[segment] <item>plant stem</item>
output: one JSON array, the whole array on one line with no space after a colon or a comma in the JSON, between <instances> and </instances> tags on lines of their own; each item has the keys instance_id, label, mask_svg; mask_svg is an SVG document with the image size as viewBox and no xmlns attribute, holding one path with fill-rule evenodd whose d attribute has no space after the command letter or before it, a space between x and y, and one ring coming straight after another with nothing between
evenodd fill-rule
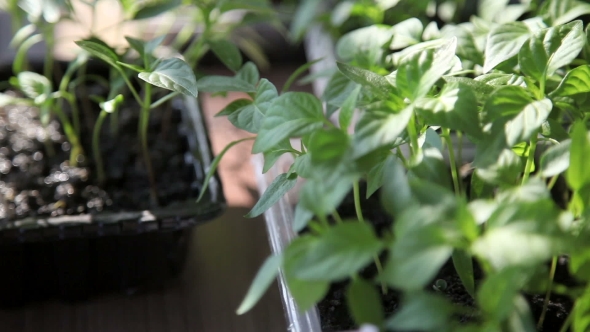
<instances>
[{"instance_id":1,"label":"plant stem","mask_svg":"<svg viewBox=\"0 0 590 332\"><path fill-rule=\"evenodd\" d=\"M360 193L359 182L358 180L353 182L353 190L355 209L359 222L365 223L364 217L362 213L360 198ZM383 268L380 260L377 254L373 258L375 264L379 275L381 276L383 272ZM387 294L387 287L384 281L381 281L381 288L382 294Z\"/></svg>"},{"instance_id":2,"label":"plant stem","mask_svg":"<svg viewBox=\"0 0 590 332\"><path fill-rule=\"evenodd\" d=\"M553 256L549 276L549 282L546 293L541 314L539 318L539 320L537 324L537 329L541 331L543 324L545 318L549 303L550 297L552 290L553 282L555 274L557 263L557 256Z\"/></svg>"},{"instance_id":3,"label":"plant stem","mask_svg":"<svg viewBox=\"0 0 590 332\"><path fill-rule=\"evenodd\" d=\"M444 128L441 136L444 140L447 147L451 169L452 176L455 193L459 196L461 193L461 185L459 181L458 168L455 158L453 144L450 135L450 129Z\"/></svg>"},{"instance_id":4,"label":"plant stem","mask_svg":"<svg viewBox=\"0 0 590 332\"><path fill-rule=\"evenodd\" d=\"M43 72L45 77L52 81L53 81L53 70L54 60L53 56L54 42L53 26L54 25L50 24L43 29L43 36L46 46L46 50L44 60L44 67Z\"/></svg>"},{"instance_id":5,"label":"plant stem","mask_svg":"<svg viewBox=\"0 0 590 332\"><path fill-rule=\"evenodd\" d=\"M181 94L178 92L172 92L174 93L170 93L151 104L150 109L153 109L158 107L162 104L171 99Z\"/></svg>"},{"instance_id":6,"label":"plant stem","mask_svg":"<svg viewBox=\"0 0 590 332\"><path fill-rule=\"evenodd\" d=\"M96 121L93 131L93 136L92 143L94 159L96 164L97 174L98 180L100 184L104 183L105 179L105 175L103 162L99 145L100 143L100 131L103 123L109 112L102 110L99 115L98 119Z\"/></svg>"},{"instance_id":7,"label":"plant stem","mask_svg":"<svg viewBox=\"0 0 590 332\"><path fill-rule=\"evenodd\" d=\"M412 113L409 123L407 127L408 134L410 137L410 148L412 156L416 156L418 153L419 149L418 138L418 134L416 130L415 115L413 114Z\"/></svg>"},{"instance_id":8,"label":"plant stem","mask_svg":"<svg viewBox=\"0 0 590 332\"><path fill-rule=\"evenodd\" d=\"M71 145L71 147L69 163L71 167L77 167L77 161L78 155L84 155L83 149L79 140L78 136L75 132L69 120L62 110L58 108L53 108L53 111L58 117L63 126L64 132L67 138Z\"/></svg>"},{"instance_id":9,"label":"plant stem","mask_svg":"<svg viewBox=\"0 0 590 332\"><path fill-rule=\"evenodd\" d=\"M522 184L525 184L528 180L534 164L534 159L537 143L537 132L535 131L532 136L530 140L530 146L526 163L524 173L522 180Z\"/></svg>"},{"instance_id":10,"label":"plant stem","mask_svg":"<svg viewBox=\"0 0 590 332\"><path fill-rule=\"evenodd\" d=\"M157 186L148 149L148 136L147 138L150 112L151 94L151 84L145 84L144 99L142 104L138 130L145 164L150 184L150 197L152 206L158 206L158 201Z\"/></svg>"},{"instance_id":11,"label":"plant stem","mask_svg":"<svg viewBox=\"0 0 590 332\"><path fill-rule=\"evenodd\" d=\"M334 210L332 214L336 223L340 224L344 222L343 221L338 212L336 211L338 210Z\"/></svg>"},{"instance_id":12,"label":"plant stem","mask_svg":"<svg viewBox=\"0 0 590 332\"><path fill-rule=\"evenodd\" d=\"M559 173L558 175L553 176L550 180L548 184L548 189L551 190L553 188L557 181L559 177Z\"/></svg>"},{"instance_id":13,"label":"plant stem","mask_svg":"<svg viewBox=\"0 0 590 332\"><path fill-rule=\"evenodd\" d=\"M118 71L123 78L126 84L130 90L132 94L142 109L144 108L143 102L136 90L126 75L123 69L119 68L117 68ZM146 86L151 86L148 84L146 84ZM149 109L149 103L148 105L148 111Z\"/></svg>"}]
</instances>

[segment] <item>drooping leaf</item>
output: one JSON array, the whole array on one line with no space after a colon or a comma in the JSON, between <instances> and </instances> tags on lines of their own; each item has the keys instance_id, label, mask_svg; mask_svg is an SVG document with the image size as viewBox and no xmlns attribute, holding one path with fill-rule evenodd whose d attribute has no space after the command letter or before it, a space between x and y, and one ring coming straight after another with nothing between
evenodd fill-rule
<instances>
[{"instance_id":1,"label":"drooping leaf","mask_svg":"<svg viewBox=\"0 0 590 332\"><path fill-rule=\"evenodd\" d=\"M220 61L221 60L226 67L234 71L238 71L242 65L242 56L237 46L233 43L225 39L220 39L216 40L209 40L208 43L211 49Z\"/></svg>"},{"instance_id":2,"label":"drooping leaf","mask_svg":"<svg viewBox=\"0 0 590 332\"><path fill-rule=\"evenodd\" d=\"M197 97L198 95L197 82L194 74L190 66L182 60L177 58L169 58L160 62L152 72L143 72L138 74L139 78L151 84L162 88L181 93L188 96Z\"/></svg>"},{"instance_id":3,"label":"drooping leaf","mask_svg":"<svg viewBox=\"0 0 590 332\"><path fill-rule=\"evenodd\" d=\"M406 128L413 113L413 107L409 106L397 113L388 110L365 112L357 124L353 138L354 150L354 156L359 157L385 146L395 142Z\"/></svg>"},{"instance_id":4,"label":"drooping leaf","mask_svg":"<svg viewBox=\"0 0 590 332\"><path fill-rule=\"evenodd\" d=\"M276 177L266 190L252 209L243 217L249 218L253 218L259 216L267 210L286 194L289 190L293 188L297 182L297 177L295 173L291 175L284 173Z\"/></svg>"},{"instance_id":5,"label":"drooping leaf","mask_svg":"<svg viewBox=\"0 0 590 332\"><path fill-rule=\"evenodd\" d=\"M384 317L383 308L381 304L381 297L375 286L369 282L359 278L352 281L352 282L348 287L346 293L347 305L355 321L359 326L368 323L379 327L383 323Z\"/></svg>"},{"instance_id":6,"label":"drooping leaf","mask_svg":"<svg viewBox=\"0 0 590 332\"><path fill-rule=\"evenodd\" d=\"M293 137L301 136L314 131L322 126L324 119L322 106L320 101L314 96L308 93L296 92L288 92L275 99L271 106L268 108L260 130L253 148L253 153L265 152L271 149L279 142L285 139Z\"/></svg>"},{"instance_id":7,"label":"drooping leaf","mask_svg":"<svg viewBox=\"0 0 590 332\"><path fill-rule=\"evenodd\" d=\"M365 223L353 222L345 222L333 226L320 235L306 249L305 253L298 257L298 261L293 263L293 274L296 278L304 280L325 281L332 281L341 280L352 275L371 262L374 256L381 250L383 246L381 242L375 235L371 226Z\"/></svg>"},{"instance_id":8,"label":"drooping leaf","mask_svg":"<svg viewBox=\"0 0 590 332\"><path fill-rule=\"evenodd\" d=\"M259 270L248 291L245 297L236 312L239 315L246 313L257 303L276 278L283 260L282 255L272 255L267 258Z\"/></svg>"},{"instance_id":9,"label":"drooping leaf","mask_svg":"<svg viewBox=\"0 0 590 332\"><path fill-rule=\"evenodd\" d=\"M559 68L569 64L576 58L586 43L583 29L583 25L581 21L575 21L567 24L539 31L532 36L523 46L520 50L518 56L518 61L522 72L538 81L545 80L545 78L551 76Z\"/></svg>"}]
</instances>

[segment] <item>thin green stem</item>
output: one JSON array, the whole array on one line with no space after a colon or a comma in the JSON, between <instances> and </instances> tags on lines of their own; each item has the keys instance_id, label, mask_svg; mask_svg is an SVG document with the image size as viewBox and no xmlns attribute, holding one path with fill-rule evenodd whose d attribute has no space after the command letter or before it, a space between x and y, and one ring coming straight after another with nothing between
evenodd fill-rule
<instances>
[{"instance_id":1,"label":"thin green stem","mask_svg":"<svg viewBox=\"0 0 590 332\"><path fill-rule=\"evenodd\" d=\"M457 167L460 168L463 164L463 149L464 137L462 132L460 131L456 131L456 133L458 140L457 162Z\"/></svg>"},{"instance_id":2,"label":"thin green stem","mask_svg":"<svg viewBox=\"0 0 590 332\"><path fill-rule=\"evenodd\" d=\"M64 132L71 146L69 163L71 167L76 167L77 165L78 156L84 154L83 149L79 140L78 135L76 135L75 131L72 125L67 117L61 109L53 107L53 111L58 117L63 126Z\"/></svg>"},{"instance_id":3,"label":"thin green stem","mask_svg":"<svg viewBox=\"0 0 590 332\"><path fill-rule=\"evenodd\" d=\"M146 82L144 92L144 99L142 104L138 130L145 164L150 184L150 197L152 206L158 206L158 202L157 185L148 148L148 133L151 98L151 84L147 83Z\"/></svg>"},{"instance_id":4,"label":"thin green stem","mask_svg":"<svg viewBox=\"0 0 590 332\"><path fill-rule=\"evenodd\" d=\"M119 68L117 68L118 71L123 78L126 84L130 90L132 94L142 109L145 107L144 102L140 97L133 85L129 80L123 69ZM150 84L146 84L147 87ZM148 106L149 108L149 103Z\"/></svg>"},{"instance_id":5,"label":"thin green stem","mask_svg":"<svg viewBox=\"0 0 590 332\"><path fill-rule=\"evenodd\" d=\"M550 180L548 184L548 189L551 190L553 188L557 181L559 177L559 173L558 175L554 175Z\"/></svg>"},{"instance_id":6,"label":"thin green stem","mask_svg":"<svg viewBox=\"0 0 590 332\"><path fill-rule=\"evenodd\" d=\"M450 135L450 129L444 128L441 136L445 142L448 151L452 177L453 181L454 189L456 194L459 195L461 194L461 185L459 180L458 167L456 162L454 153L454 149Z\"/></svg>"},{"instance_id":7,"label":"thin green stem","mask_svg":"<svg viewBox=\"0 0 590 332\"><path fill-rule=\"evenodd\" d=\"M353 190L355 210L358 218L359 222L365 223L365 220L362 211L360 199L360 195L359 180L353 182ZM373 258L375 264L379 275L381 276L383 273L383 269L382 264L377 254ZM381 290L383 294L387 294L387 287L384 281L381 281Z\"/></svg>"},{"instance_id":8,"label":"thin green stem","mask_svg":"<svg viewBox=\"0 0 590 332\"><path fill-rule=\"evenodd\" d=\"M102 110L99 115L96 121L93 131L93 136L92 143L94 159L96 164L97 174L98 180L100 184L104 183L105 179L105 175L103 162L100 149L100 133L102 125L104 121L108 114L108 112Z\"/></svg>"},{"instance_id":9,"label":"thin green stem","mask_svg":"<svg viewBox=\"0 0 590 332\"><path fill-rule=\"evenodd\" d=\"M334 210L332 214L335 221L339 224L343 223L343 221L341 217L337 211L338 210Z\"/></svg>"},{"instance_id":10,"label":"thin green stem","mask_svg":"<svg viewBox=\"0 0 590 332\"><path fill-rule=\"evenodd\" d=\"M172 92L159 99L153 103L151 104L150 109L154 109L158 107L169 100L181 94L178 92Z\"/></svg>"},{"instance_id":11,"label":"thin green stem","mask_svg":"<svg viewBox=\"0 0 590 332\"><path fill-rule=\"evenodd\" d=\"M528 180L534 164L534 158L537 145L537 132L535 131L531 137L530 142L530 146L526 163L522 180L522 184L525 184Z\"/></svg>"},{"instance_id":12,"label":"thin green stem","mask_svg":"<svg viewBox=\"0 0 590 332\"><path fill-rule=\"evenodd\" d=\"M54 61L53 52L55 43L53 29L53 25L47 25L43 30L43 37L46 45L46 49L44 61L44 67L43 72L45 77L52 81L53 81L53 69Z\"/></svg>"},{"instance_id":13,"label":"thin green stem","mask_svg":"<svg viewBox=\"0 0 590 332\"><path fill-rule=\"evenodd\" d=\"M401 160L405 167L409 166L408 165L407 159L406 159L401 150L401 147L398 146L396 150L396 154L399 159Z\"/></svg>"},{"instance_id":14,"label":"thin green stem","mask_svg":"<svg viewBox=\"0 0 590 332\"><path fill-rule=\"evenodd\" d=\"M537 330L541 330L543 325L546 314L548 308L550 297L552 290L554 278L556 270L557 262L557 256L554 256L552 260L549 276L549 285L548 283L546 294L544 299L542 311L537 324Z\"/></svg>"},{"instance_id":15,"label":"thin green stem","mask_svg":"<svg viewBox=\"0 0 590 332\"><path fill-rule=\"evenodd\" d=\"M418 136L418 134L416 130L416 126L415 115L413 114L412 113L409 123L407 127L408 133L410 137L410 149L413 157L417 155L419 151Z\"/></svg>"}]
</instances>

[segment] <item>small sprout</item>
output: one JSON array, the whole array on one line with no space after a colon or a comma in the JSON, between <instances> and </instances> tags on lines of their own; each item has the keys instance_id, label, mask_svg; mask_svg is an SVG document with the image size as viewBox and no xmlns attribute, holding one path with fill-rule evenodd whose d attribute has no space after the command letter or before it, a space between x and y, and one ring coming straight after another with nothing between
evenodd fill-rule
<instances>
[{"instance_id":1,"label":"small sprout","mask_svg":"<svg viewBox=\"0 0 590 332\"><path fill-rule=\"evenodd\" d=\"M437 279L434 284L433 287L434 290L437 291L442 292L442 291L446 290L447 286L448 286L446 281L443 279Z\"/></svg>"}]
</instances>

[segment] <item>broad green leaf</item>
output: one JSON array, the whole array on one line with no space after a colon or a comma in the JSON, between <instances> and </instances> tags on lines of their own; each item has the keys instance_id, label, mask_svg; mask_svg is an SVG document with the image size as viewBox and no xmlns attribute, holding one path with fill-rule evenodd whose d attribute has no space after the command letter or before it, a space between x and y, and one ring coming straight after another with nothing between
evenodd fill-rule
<instances>
[{"instance_id":1,"label":"broad green leaf","mask_svg":"<svg viewBox=\"0 0 590 332\"><path fill-rule=\"evenodd\" d=\"M245 297L236 312L239 316L249 311L262 297L266 291L277 277L283 259L282 255L274 255L268 257L262 265L252 283Z\"/></svg>"},{"instance_id":2,"label":"broad green leaf","mask_svg":"<svg viewBox=\"0 0 590 332\"><path fill-rule=\"evenodd\" d=\"M383 184L381 194L381 200L383 208L392 216L399 216L405 209L410 208L413 204L417 203L412 195L412 193L405 170L401 163L396 159L390 160L390 164L384 171L384 178L388 180Z\"/></svg>"},{"instance_id":3,"label":"broad green leaf","mask_svg":"<svg viewBox=\"0 0 590 332\"><path fill-rule=\"evenodd\" d=\"M181 0L169 0L165 1L155 1L149 2L144 5L137 10L134 15L132 19L136 20L140 20L154 17L170 11L177 7L181 4Z\"/></svg>"},{"instance_id":4,"label":"broad green leaf","mask_svg":"<svg viewBox=\"0 0 590 332\"><path fill-rule=\"evenodd\" d=\"M502 321L508 317L514 308L514 300L517 295L519 290L525 285L526 279L518 269L512 268L508 268L492 274L485 279L479 288L477 294L477 302L482 310L493 319L497 321Z\"/></svg>"},{"instance_id":5,"label":"broad green leaf","mask_svg":"<svg viewBox=\"0 0 590 332\"><path fill-rule=\"evenodd\" d=\"M251 62L246 62L242 67L236 74L235 77L240 80L248 83L255 86L258 83L259 79L259 73L257 68L255 64Z\"/></svg>"},{"instance_id":6,"label":"broad green leaf","mask_svg":"<svg viewBox=\"0 0 590 332\"><path fill-rule=\"evenodd\" d=\"M475 95L479 103L485 102L487 98L491 94L497 88L491 84L490 84L469 78L463 77L446 76L442 78L449 83L460 83L464 85L468 86Z\"/></svg>"},{"instance_id":7,"label":"broad green leaf","mask_svg":"<svg viewBox=\"0 0 590 332\"><path fill-rule=\"evenodd\" d=\"M444 160L442 153L442 151L435 147L429 146L426 144L415 156L410 169L412 177L415 177L427 181L433 185L438 185L444 188L452 189L452 184L451 179L449 176L448 165Z\"/></svg>"},{"instance_id":8,"label":"broad green leaf","mask_svg":"<svg viewBox=\"0 0 590 332\"><path fill-rule=\"evenodd\" d=\"M394 25L391 29L389 33L389 38L391 41L388 47L392 50L402 49L415 44L421 42L422 35L424 28L421 21L417 18L413 17L398 23Z\"/></svg>"},{"instance_id":9,"label":"broad green leaf","mask_svg":"<svg viewBox=\"0 0 590 332\"><path fill-rule=\"evenodd\" d=\"M297 182L297 177L295 173L291 175L284 173L276 177L263 194L255 205L248 214L243 217L249 218L253 218L259 216L267 210L285 195L288 191L294 187Z\"/></svg>"},{"instance_id":10,"label":"broad green leaf","mask_svg":"<svg viewBox=\"0 0 590 332\"><path fill-rule=\"evenodd\" d=\"M347 305L355 321L359 326L366 323L372 324L376 326L381 326L384 319L384 314L381 302L381 296L375 286L371 283L360 278L357 278L351 282L347 289L346 293Z\"/></svg>"},{"instance_id":11,"label":"broad green leaf","mask_svg":"<svg viewBox=\"0 0 590 332\"><path fill-rule=\"evenodd\" d=\"M562 246L560 239L554 236L543 234L535 230L531 221L525 222L513 222L507 225L489 230L472 245L471 249L474 254L485 260L494 268L498 270L512 266L526 266L530 267L550 259L553 255L558 254Z\"/></svg>"},{"instance_id":12,"label":"broad green leaf","mask_svg":"<svg viewBox=\"0 0 590 332\"><path fill-rule=\"evenodd\" d=\"M271 105L267 110L260 130L253 148L253 153L265 152L273 148L276 144L284 139L301 136L314 131L321 127L325 120L321 103L316 97L309 93L297 92L288 92L275 99Z\"/></svg>"},{"instance_id":13,"label":"broad green leaf","mask_svg":"<svg viewBox=\"0 0 590 332\"><path fill-rule=\"evenodd\" d=\"M307 179L314 177L314 170L311 163L311 157L309 153L304 153L304 154L297 156L289 172L295 172L301 177Z\"/></svg>"},{"instance_id":14,"label":"broad green leaf","mask_svg":"<svg viewBox=\"0 0 590 332\"><path fill-rule=\"evenodd\" d=\"M357 67L352 66L344 63L338 62L337 65L340 72L354 82L370 88L376 93L377 93L384 97L391 97L391 94L395 92L395 88L388 82L386 78L380 75L368 70Z\"/></svg>"},{"instance_id":15,"label":"broad green leaf","mask_svg":"<svg viewBox=\"0 0 590 332\"><path fill-rule=\"evenodd\" d=\"M377 63L381 58L384 50L383 46L391 40L393 33L391 27L383 25L373 25L361 28L360 28L344 34L338 41L335 49L337 57L342 60L347 62L351 61L360 53L367 57L372 64Z\"/></svg>"},{"instance_id":16,"label":"broad green leaf","mask_svg":"<svg viewBox=\"0 0 590 332\"><path fill-rule=\"evenodd\" d=\"M252 133L256 133L259 131L266 112L272 103L274 99L278 97L277 91L273 84L266 79L262 79L259 83L255 97L253 101L242 99L236 100L229 105L220 113L217 115L227 115L230 122L236 127Z\"/></svg>"},{"instance_id":17,"label":"broad green leaf","mask_svg":"<svg viewBox=\"0 0 590 332\"><path fill-rule=\"evenodd\" d=\"M496 162L485 167L480 167L475 170L478 177L488 183L498 185L507 185L511 186L516 185L520 177L523 167L520 157L515 154L511 149L504 149L499 156Z\"/></svg>"},{"instance_id":18,"label":"broad green leaf","mask_svg":"<svg viewBox=\"0 0 590 332\"><path fill-rule=\"evenodd\" d=\"M322 164L333 165L342 162L344 156L349 149L350 143L350 136L337 128L330 128L332 129L319 130L311 134L308 146L308 152L310 156L312 164Z\"/></svg>"},{"instance_id":19,"label":"broad green leaf","mask_svg":"<svg viewBox=\"0 0 590 332\"><path fill-rule=\"evenodd\" d=\"M396 79L397 86L403 96L415 101L419 98L425 96L439 79L447 72L452 69L455 56L455 51L458 41L454 38L448 41L445 45L436 49L427 49L421 52L415 54L409 58L398 68Z\"/></svg>"},{"instance_id":20,"label":"broad green leaf","mask_svg":"<svg viewBox=\"0 0 590 332\"><path fill-rule=\"evenodd\" d=\"M471 296L475 298L475 289L474 274L472 258L465 250L456 249L453 251L452 258L454 267L462 282L465 289Z\"/></svg>"},{"instance_id":21,"label":"broad green leaf","mask_svg":"<svg viewBox=\"0 0 590 332\"><path fill-rule=\"evenodd\" d=\"M435 331L440 329L444 326L448 326L453 311L453 307L446 299L440 296L421 291L407 294L402 302L401 309L386 321L386 328L397 331Z\"/></svg>"},{"instance_id":22,"label":"broad green leaf","mask_svg":"<svg viewBox=\"0 0 590 332\"><path fill-rule=\"evenodd\" d=\"M160 62L152 72L143 72L138 74L139 78L151 84L162 88L181 93L188 96L197 97L198 95L197 82L194 74L190 66L182 60L177 58L170 58Z\"/></svg>"},{"instance_id":23,"label":"broad green leaf","mask_svg":"<svg viewBox=\"0 0 590 332\"><path fill-rule=\"evenodd\" d=\"M457 37L457 42L456 55L463 61L467 60L475 64L483 65L483 49L479 49L475 39L473 25L470 23L463 23L456 25L446 25L442 28L440 33L442 38L450 38Z\"/></svg>"},{"instance_id":24,"label":"broad green leaf","mask_svg":"<svg viewBox=\"0 0 590 332\"><path fill-rule=\"evenodd\" d=\"M211 49L220 61L221 60L226 67L234 71L238 71L242 65L242 56L237 46L233 43L227 40L223 39L217 40L209 40L208 43Z\"/></svg>"},{"instance_id":25,"label":"broad green leaf","mask_svg":"<svg viewBox=\"0 0 590 332\"><path fill-rule=\"evenodd\" d=\"M339 124L341 129L345 131L348 129L352 120L359 95L361 90L361 86L359 84L348 96L344 101L340 110L339 117Z\"/></svg>"},{"instance_id":26,"label":"broad green leaf","mask_svg":"<svg viewBox=\"0 0 590 332\"><path fill-rule=\"evenodd\" d=\"M579 17L590 13L590 4L586 3L582 1L572 0L548 0L544 5L544 14L548 15L553 26L558 26L569 22Z\"/></svg>"},{"instance_id":27,"label":"broad green leaf","mask_svg":"<svg viewBox=\"0 0 590 332\"><path fill-rule=\"evenodd\" d=\"M569 166L570 160L570 152L571 140L567 140L563 141L558 144L553 146L548 149L541 155L540 164L540 174L544 177L550 177L555 176L567 170Z\"/></svg>"},{"instance_id":28,"label":"broad green leaf","mask_svg":"<svg viewBox=\"0 0 590 332\"><path fill-rule=\"evenodd\" d=\"M479 137L483 134L479 121L479 113L477 107L477 100L475 95L470 87L462 83L456 82L452 82L445 85L443 89L436 98L422 98L416 101L415 109L418 114L425 119L427 125L438 125L452 129L459 130L468 134L474 137Z\"/></svg>"},{"instance_id":29,"label":"broad green leaf","mask_svg":"<svg viewBox=\"0 0 590 332\"><path fill-rule=\"evenodd\" d=\"M445 38L439 38L437 39L431 40L410 46L402 50L391 55L391 60L393 65L397 67L406 62L417 54L430 49L436 49L449 44L449 40Z\"/></svg>"},{"instance_id":30,"label":"broad green leaf","mask_svg":"<svg viewBox=\"0 0 590 332\"><path fill-rule=\"evenodd\" d=\"M388 110L365 112L357 124L353 138L354 152L354 157L359 157L395 142L406 128L413 113L413 107L409 106L398 113L394 113Z\"/></svg>"},{"instance_id":31,"label":"broad green leaf","mask_svg":"<svg viewBox=\"0 0 590 332\"><path fill-rule=\"evenodd\" d=\"M372 262L374 256L379 253L383 246L379 239L376 236L372 228L369 224L356 222L345 222L333 226L317 237L306 249L305 253L298 257L296 262L293 263L292 272L295 277L302 280L325 281L337 281L351 276L365 266Z\"/></svg>"},{"instance_id":32,"label":"broad green leaf","mask_svg":"<svg viewBox=\"0 0 590 332\"><path fill-rule=\"evenodd\" d=\"M513 22L500 25L492 29L488 36L485 49L485 58L483 72L486 73L493 69L501 63L517 55L522 46L528 40L531 35L531 32L525 24L521 22Z\"/></svg>"},{"instance_id":33,"label":"broad green leaf","mask_svg":"<svg viewBox=\"0 0 590 332\"><path fill-rule=\"evenodd\" d=\"M584 187L590 184L590 172L587 171L587 159L590 154L590 138L584 124L576 121L571 132L571 143L570 150L569 167L566 172L566 178L569 186L575 191L580 190Z\"/></svg>"},{"instance_id":34,"label":"broad green leaf","mask_svg":"<svg viewBox=\"0 0 590 332\"><path fill-rule=\"evenodd\" d=\"M377 164L368 172L367 177L367 187L366 198L368 198L380 188L386 182L385 171L390 168L395 166L395 158L393 155L389 155L386 159L382 161ZM390 179L386 179L389 181Z\"/></svg>"},{"instance_id":35,"label":"broad green leaf","mask_svg":"<svg viewBox=\"0 0 590 332\"><path fill-rule=\"evenodd\" d=\"M522 72L538 81L544 81L546 77L553 75L557 69L569 64L576 58L586 43L583 29L583 25L581 21L576 21L567 24L542 30L534 34L523 46L520 50L518 56L518 61Z\"/></svg>"},{"instance_id":36,"label":"broad green leaf","mask_svg":"<svg viewBox=\"0 0 590 332\"><path fill-rule=\"evenodd\" d=\"M329 104L337 106L342 106L344 102L350 95L359 85L350 79L339 71L337 71L331 76L325 89L322 96L322 100L326 101ZM329 117L332 114L328 114Z\"/></svg>"},{"instance_id":37,"label":"broad green leaf","mask_svg":"<svg viewBox=\"0 0 590 332\"><path fill-rule=\"evenodd\" d=\"M577 94L590 92L590 65L584 65L576 68L568 72L562 80L557 88L552 92L550 94L551 97L558 96L562 97L575 95Z\"/></svg>"},{"instance_id":38,"label":"broad green leaf","mask_svg":"<svg viewBox=\"0 0 590 332\"><path fill-rule=\"evenodd\" d=\"M310 309L314 305L324 298L330 287L330 282L326 281L319 281L301 280L288 275L286 278L289 290L296 302L300 311L305 311Z\"/></svg>"},{"instance_id":39,"label":"broad green leaf","mask_svg":"<svg viewBox=\"0 0 590 332\"><path fill-rule=\"evenodd\" d=\"M228 91L246 92L250 93L252 92L256 92L256 85L243 80L237 77L220 76L216 75L210 75L202 78L197 81L197 85L198 91L215 93L220 92L230 92Z\"/></svg>"},{"instance_id":40,"label":"broad green leaf","mask_svg":"<svg viewBox=\"0 0 590 332\"><path fill-rule=\"evenodd\" d=\"M495 21L496 17L500 16L505 9L509 2L509 0L482 0L478 4L478 16L482 18L486 21L491 22Z\"/></svg>"},{"instance_id":41,"label":"broad green leaf","mask_svg":"<svg viewBox=\"0 0 590 332\"><path fill-rule=\"evenodd\" d=\"M29 98L33 99L36 104L40 104L46 101L49 97L52 92L52 85L48 78L42 75L32 72L22 72L17 75L18 84L22 92Z\"/></svg>"},{"instance_id":42,"label":"broad green leaf","mask_svg":"<svg viewBox=\"0 0 590 332\"><path fill-rule=\"evenodd\" d=\"M92 40L82 40L80 41L76 41L76 44L89 53L93 56L98 58L102 60L111 66L115 68L119 68L119 65L116 63L120 60L118 56L114 50L107 46Z\"/></svg>"},{"instance_id":43,"label":"broad green leaf","mask_svg":"<svg viewBox=\"0 0 590 332\"><path fill-rule=\"evenodd\" d=\"M333 178L323 179L309 178L302 187L300 198L300 203L304 209L312 212L317 216L324 216L332 213L339 205L351 189L353 179L342 176L343 177L339 177L336 171L332 177Z\"/></svg>"},{"instance_id":44,"label":"broad green leaf","mask_svg":"<svg viewBox=\"0 0 590 332\"><path fill-rule=\"evenodd\" d=\"M266 173L278 160L283 154L293 152L294 150L291 145L290 141L287 139L280 142L274 147L268 151L263 153L264 157L263 173Z\"/></svg>"}]
</instances>

